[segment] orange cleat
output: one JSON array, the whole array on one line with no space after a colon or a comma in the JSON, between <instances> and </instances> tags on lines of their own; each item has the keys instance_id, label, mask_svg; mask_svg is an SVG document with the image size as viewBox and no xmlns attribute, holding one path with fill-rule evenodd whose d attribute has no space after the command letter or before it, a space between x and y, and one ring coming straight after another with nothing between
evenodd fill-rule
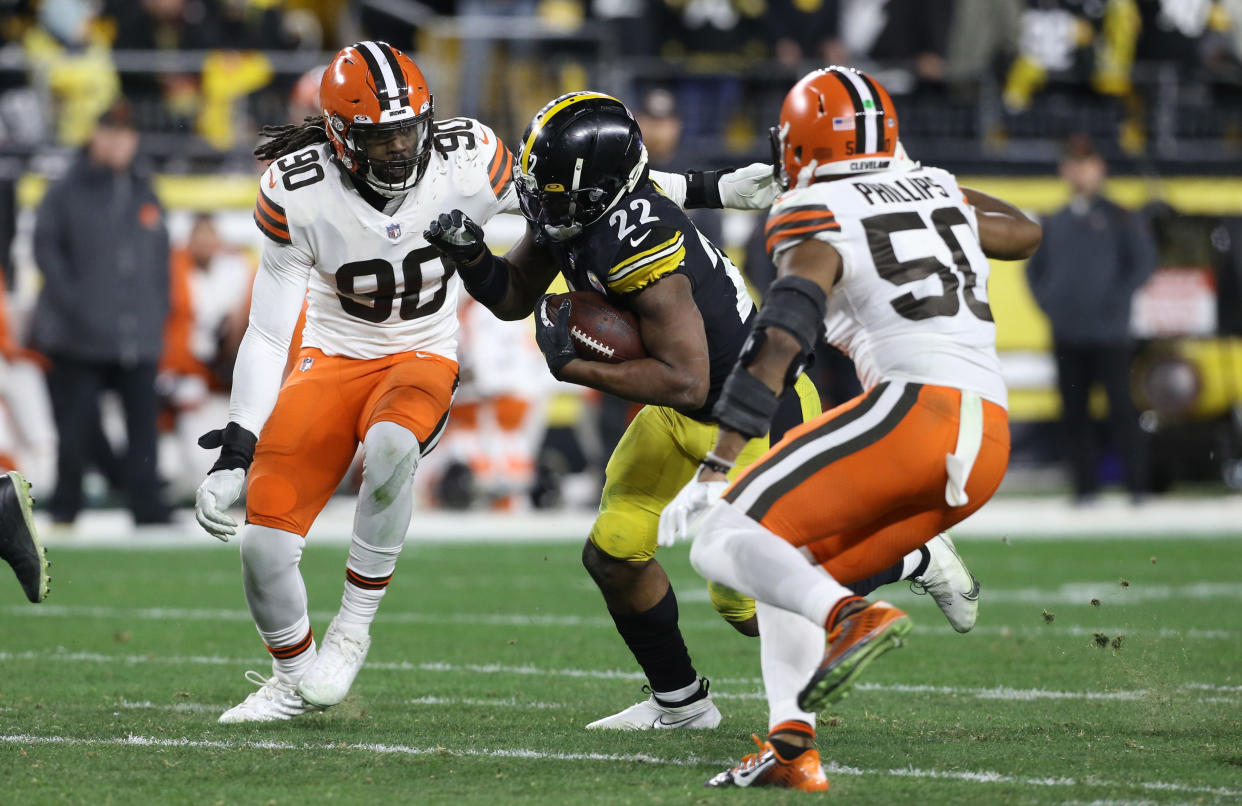
<instances>
[{"instance_id":1,"label":"orange cleat","mask_svg":"<svg viewBox=\"0 0 1242 806\"><path fill-rule=\"evenodd\" d=\"M903 645L902 637L912 629L912 622L906 613L883 601L877 601L839 621L829 633L823 661L798 696L798 706L807 712L817 712L847 696L859 675L875 659L889 650Z\"/></svg>"},{"instance_id":2,"label":"orange cleat","mask_svg":"<svg viewBox=\"0 0 1242 806\"><path fill-rule=\"evenodd\" d=\"M770 742L760 740L757 735L752 734L752 738L758 747L759 752L744 756L739 765L718 774L706 782L707 787L739 787L762 786L790 789L807 792L827 791L829 787L829 782L823 769L818 751L812 747L788 762L781 758Z\"/></svg>"}]
</instances>

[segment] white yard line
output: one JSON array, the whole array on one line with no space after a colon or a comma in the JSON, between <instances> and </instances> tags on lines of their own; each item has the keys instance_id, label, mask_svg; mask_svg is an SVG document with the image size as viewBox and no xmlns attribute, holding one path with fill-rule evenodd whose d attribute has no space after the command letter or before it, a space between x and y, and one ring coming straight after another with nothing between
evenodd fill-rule
<instances>
[{"instance_id":1,"label":"white yard line","mask_svg":"<svg viewBox=\"0 0 1242 806\"><path fill-rule=\"evenodd\" d=\"M894 684L862 682L855 687L860 691L905 694L929 694L966 697L1001 702L1026 702L1044 700L1137 701L1157 693L1144 689L1105 691L1068 691L1037 688L1019 689L1008 687L959 687L922 684ZM483 664L458 664L434 661L415 662L403 661L395 662L369 661L365 668L377 671L495 674L546 677L565 677L579 679L644 680L642 673L610 669L546 668L529 665ZM31 660L70 663L96 663L237 666L266 666L265 660L204 656L116 655L85 652L0 652L0 661ZM723 699L762 699L757 689L763 682L759 677L745 678L713 678L716 689L713 694ZM1236 687L1195 682L1178 685L1177 690L1212 693L1211 701L1242 702L1242 696L1228 696ZM513 700L459 700L461 704L484 705L508 705L512 707L555 708L560 706L547 703L531 703ZM751 687L752 691L736 692L719 691L720 686ZM426 698L410 700L411 704L442 704L439 699Z\"/></svg>"},{"instance_id":2,"label":"white yard line","mask_svg":"<svg viewBox=\"0 0 1242 806\"><path fill-rule=\"evenodd\" d=\"M489 699L446 697L428 695L399 701L403 704L419 706L456 707L465 706L498 708L512 708L520 710L549 710L567 708L565 704L521 700L517 698L495 698ZM132 701L122 700L118 707L125 710L152 710L195 713L199 712L220 713L229 708L232 704L218 704L185 702L164 704L159 704L148 701Z\"/></svg>"},{"instance_id":3,"label":"white yard line","mask_svg":"<svg viewBox=\"0 0 1242 806\"><path fill-rule=\"evenodd\" d=\"M1136 537L1174 535L1180 540L1189 538L1242 540L1242 494L1212 497L1166 497L1132 508L1123 497L1104 497L1096 507L1076 508L1063 498L1010 496L995 499L953 530L954 539L998 539L1003 536L1024 540L1132 540ZM596 513L585 511L523 513L519 515L485 512L439 512L419 510L414 515L408 533L410 542L488 543L551 542L580 543L588 535ZM54 528L40 512L35 520L46 543L55 548L175 548L236 550L237 540L224 547L201 530L189 511L177 512L177 523L168 527L134 527L127 512L120 510L94 510L83 513L72 529ZM349 543L354 515L354 499L338 496L324 509L308 535L309 545L341 545Z\"/></svg>"},{"instance_id":4,"label":"white yard line","mask_svg":"<svg viewBox=\"0 0 1242 806\"><path fill-rule=\"evenodd\" d=\"M561 753L518 748L453 748L382 744L324 744L271 741L164 739L130 734L122 737L91 738L56 735L0 734L0 743L22 746L47 745L99 747L158 747L196 749L260 749L310 753L320 755L350 751L416 756L474 757L516 759L651 764L687 767L723 767L737 762L729 759L710 760L698 757L667 758L643 754ZM911 767L888 769L864 769L829 762L824 768L829 775L856 776L878 776L957 781L978 784L1013 784L1035 787L1072 787L1101 788L1113 790L1134 789L1210 795L1218 797L1242 797L1242 789L1163 781L1111 781L1089 778L1016 776L990 771L974 771L923 769Z\"/></svg>"},{"instance_id":5,"label":"white yard line","mask_svg":"<svg viewBox=\"0 0 1242 806\"><path fill-rule=\"evenodd\" d=\"M38 605L9 605L0 607L0 613L24 617L115 619L124 620L249 622L252 618L247 610L215 608L121 608L115 607L50 605L45 603ZM376 619L379 624L415 624L449 626L491 626L525 628L613 628L613 622L605 617L513 613L503 614L446 614L381 611ZM971 634L1006 637L1015 636L1066 635L1074 637L1091 637L1096 634L1207 640L1238 640L1238 631L1194 628L1185 629L1113 626L1088 627L1062 624L1011 625L999 624L984 624L975 627ZM934 616L932 623L916 623L916 633L956 635L949 626ZM681 623L682 629L710 629L722 626L720 619L685 619ZM329 611L311 611L310 618L317 622L329 622L337 613ZM678 595L683 601L694 598Z\"/></svg>"}]
</instances>

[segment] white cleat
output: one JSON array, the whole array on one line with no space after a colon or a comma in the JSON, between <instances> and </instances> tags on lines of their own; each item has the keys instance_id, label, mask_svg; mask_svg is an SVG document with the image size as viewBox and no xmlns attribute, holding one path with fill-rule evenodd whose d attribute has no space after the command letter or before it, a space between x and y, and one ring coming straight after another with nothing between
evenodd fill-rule
<instances>
[{"instance_id":1,"label":"white cleat","mask_svg":"<svg viewBox=\"0 0 1242 806\"><path fill-rule=\"evenodd\" d=\"M363 664L371 644L371 638L368 634L363 641L339 628L335 617L322 639L317 657L297 684L296 691L306 702L321 707L330 707L338 704L344 700Z\"/></svg>"},{"instance_id":2,"label":"white cleat","mask_svg":"<svg viewBox=\"0 0 1242 806\"><path fill-rule=\"evenodd\" d=\"M266 722L288 720L306 713L322 710L304 701L295 691L293 684L281 680L275 675L266 679L258 672L252 670L245 673L246 679L259 686L258 690L249 695L243 702L223 713L217 722L228 724L233 723Z\"/></svg>"},{"instance_id":3,"label":"white cleat","mask_svg":"<svg viewBox=\"0 0 1242 806\"><path fill-rule=\"evenodd\" d=\"M952 627L959 633L966 633L972 629L977 619L980 585L959 556L951 539L947 533L941 533L925 544L930 554L928 566L924 574L911 580L911 588L915 593L931 595Z\"/></svg>"},{"instance_id":4,"label":"white cleat","mask_svg":"<svg viewBox=\"0 0 1242 806\"><path fill-rule=\"evenodd\" d=\"M714 729L720 724L722 717L707 690L709 682L705 679L701 682L706 696L689 704L677 707L664 706L652 695L645 701L636 704L616 714L587 724L586 729L619 730L684 729ZM649 688L644 685L643 690L649 692Z\"/></svg>"}]
</instances>

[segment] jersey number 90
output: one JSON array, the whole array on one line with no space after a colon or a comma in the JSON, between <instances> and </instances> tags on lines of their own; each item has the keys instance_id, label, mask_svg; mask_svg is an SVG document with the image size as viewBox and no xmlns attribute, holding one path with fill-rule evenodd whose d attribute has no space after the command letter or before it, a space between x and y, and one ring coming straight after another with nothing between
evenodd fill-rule
<instances>
[{"instance_id":1,"label":"jersey number 90","mask_svg":"<svg viewBox=\"0 0 1242 806\"><path fill-rule=\"evenodd\" d=\"M339 300L343 310L354 317L373 323L385 322L391 315L397 298L395 268L387 259L372 259L343 264L335 274ZM404 292L400 295L399 315L402 320L413 320L432 314L442 307L447 296L448 284L455 267L451 262L445 262L445 269L439 288L428 301L420 305L419 300L424 281L422 265L432 259L439 259L439 252L433 247L428 246L411 251L403 259L401 265ZM355 291L361 278L375 277L375 290L364 292Z\"/></svg>"}]
</instances>

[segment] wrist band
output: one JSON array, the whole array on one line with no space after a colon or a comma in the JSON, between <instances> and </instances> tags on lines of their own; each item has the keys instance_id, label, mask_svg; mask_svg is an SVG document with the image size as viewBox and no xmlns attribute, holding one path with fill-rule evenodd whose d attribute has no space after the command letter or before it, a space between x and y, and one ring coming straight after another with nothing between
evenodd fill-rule
<instances>
[{"instance_id":1,"label":"wrist band","mask_svg":"<svg viewBox=\"0 0 1242 806\"><path fill-rule=\"evenodd\" d=\"M726 474L733 468L735 463L723 459L717 456L713 453L709 452L700 462L700 466L705 467L715 472Z\"/></svg>"}]
</instances>

